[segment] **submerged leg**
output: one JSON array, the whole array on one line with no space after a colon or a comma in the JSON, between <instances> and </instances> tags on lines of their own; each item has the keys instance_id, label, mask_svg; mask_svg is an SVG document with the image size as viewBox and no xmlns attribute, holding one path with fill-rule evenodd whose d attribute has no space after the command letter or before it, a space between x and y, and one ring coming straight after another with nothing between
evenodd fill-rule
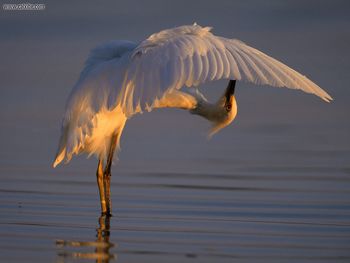
<instances>
[{"instance_id":1,"label":"submerged leg","mask_svg":"<svg viewBox=\"0 0 350 263\"><path fill-rule=\"evenodd\" d=\"M105 193L106 207L107 211L106 212L107 215L111 215L111 204L110 189L111 171L111 167L116 146L117 142L117 134L116 134L112 136L106 165L103 176L104 180Z\"/></svg>"},{"instance_id":2,"label":"submerged leg","mask_svg":"<svg viewBox=\"0 0 350 263\"><path fill-rule=\"evenodd\" d=\"M101 209L102 214L106 214L107 210L106 201L105 187L104 182L103 163L103 160L99 159L96 175L97 177L97 182L99 190L100 199Z\"/></svg>"},{"instance_id":3,"label":"submerged leg","mask_svg":"<svg viewBox=\"0 0 350 263\"><path fill-rule=\"evenodd\" d=\"M114 254L110 252L110 248L114 246L110 241L110 216L106 215L102 215L99 219L99 227L97 230L97 239L96 241L98 245L95 245L95 253L92 255L96 256L96 263L105 263L109 262L110 258L112 261L114 258Z\"/></svg>"}]
</instances>

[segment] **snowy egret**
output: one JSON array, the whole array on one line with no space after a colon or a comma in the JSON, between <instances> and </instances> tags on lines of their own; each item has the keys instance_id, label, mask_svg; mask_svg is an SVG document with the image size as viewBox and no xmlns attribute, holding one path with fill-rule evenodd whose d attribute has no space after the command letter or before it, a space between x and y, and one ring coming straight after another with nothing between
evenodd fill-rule
<instances>
[{"instance_id":1,"label":"snowy egret","mask_svg":"<svg viewBox=\"0 0 350 263\"><path fill-rule=\"evenodd\" d=\"M237 113L237 106L234 94L236 80L243 80L257 84L297 89L316 95L329 103L332 99L330 95L306 77L278 61L238 40L219 37L211 33L211 28L195 24L161 31L152 35L138 44L128 41L112 41L97 47L91 51L84 68L68 99L62 123L61 135L56 156L53 164L54 168L63 160L69 162L74 154L84 153L96 155L98 159L97 178L102 214L111 214L110 184L111 168L114 152L118 150L121 136L126 121L135 114L158 108L171 107L184 109L208 119L212 124L211 135L228 125L233 121ZM216 103L210 103L199 90L198 86L205 82L219 79L228 79L229 83L224 93ZM185 90L184 86L190 88Z\"/></svg>"}]
</instances>

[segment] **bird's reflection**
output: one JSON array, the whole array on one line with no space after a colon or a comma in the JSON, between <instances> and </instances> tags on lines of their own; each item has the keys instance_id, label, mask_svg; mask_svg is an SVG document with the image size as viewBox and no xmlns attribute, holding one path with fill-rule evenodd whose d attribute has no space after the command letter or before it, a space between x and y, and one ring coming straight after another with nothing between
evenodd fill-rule
<instances>
[{"instance_id":1,"label":"bird's reflection","mask_svg":"<svg viewBox=\"0 0 350 263\"><path fill-rule=\"evenodd\" d=\"M57 262L64 262L67 258L69 262L72 259L89 259L94 260L99 263L107 263L115 259L116 259L116 255L110 252L110 248L114 246L114 244L110 242L110 216L101 216L98 220L99 226L96 230L96 241L84 241L62 240L56 240L56 245L60 250L58 254L60 260ZM94 248L94 252L86 250L89 248Z\"/></svg>"}]
</instances>

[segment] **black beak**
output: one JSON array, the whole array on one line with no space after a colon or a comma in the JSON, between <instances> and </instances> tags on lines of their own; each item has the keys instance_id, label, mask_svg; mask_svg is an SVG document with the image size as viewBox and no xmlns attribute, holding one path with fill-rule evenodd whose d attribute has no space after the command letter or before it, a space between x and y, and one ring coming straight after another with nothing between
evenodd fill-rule
<instances>
[{"instance_id":1,"label":"black beak","mask_svg":"<svg viewBox=\"0 0 350 263\"><path fill-rule=\"evenodd\" d=\"M231 96L234 94L235 88L236 80L230 80L226 89L225 93L226 101L230 101Z\"/></svg>"}]
</instances>

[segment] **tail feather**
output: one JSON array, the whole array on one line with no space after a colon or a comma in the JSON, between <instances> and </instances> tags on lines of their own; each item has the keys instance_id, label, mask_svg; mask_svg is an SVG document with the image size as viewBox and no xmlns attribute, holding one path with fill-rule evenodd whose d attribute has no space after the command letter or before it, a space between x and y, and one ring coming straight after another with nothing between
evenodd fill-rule
<instances>
[{"instance_id":1,"label":"tail feather","mask_svg":"<svg viewBox=\"0 0 350 263\"><path fill-rule=\"evenodd\" d=\"M54 161L52 165L54 169L59 163L61 163L65 157L66 148L64 146L64 150L63 148L60 152L57 153Z\"/></svg>"},{"instance_id":2,"label":"tail feather","mask_svg":"<svg viewBox=\"0 0 350 263\"><path fill-rule=\"evenodd\" d=\"M59 163L60 163L63 161L66 155L66 149L67 137L68 127L63 125L61 130L61 134L60 138L56 155L52 165L54 169Z\"/></svg>"}]
</instances>

